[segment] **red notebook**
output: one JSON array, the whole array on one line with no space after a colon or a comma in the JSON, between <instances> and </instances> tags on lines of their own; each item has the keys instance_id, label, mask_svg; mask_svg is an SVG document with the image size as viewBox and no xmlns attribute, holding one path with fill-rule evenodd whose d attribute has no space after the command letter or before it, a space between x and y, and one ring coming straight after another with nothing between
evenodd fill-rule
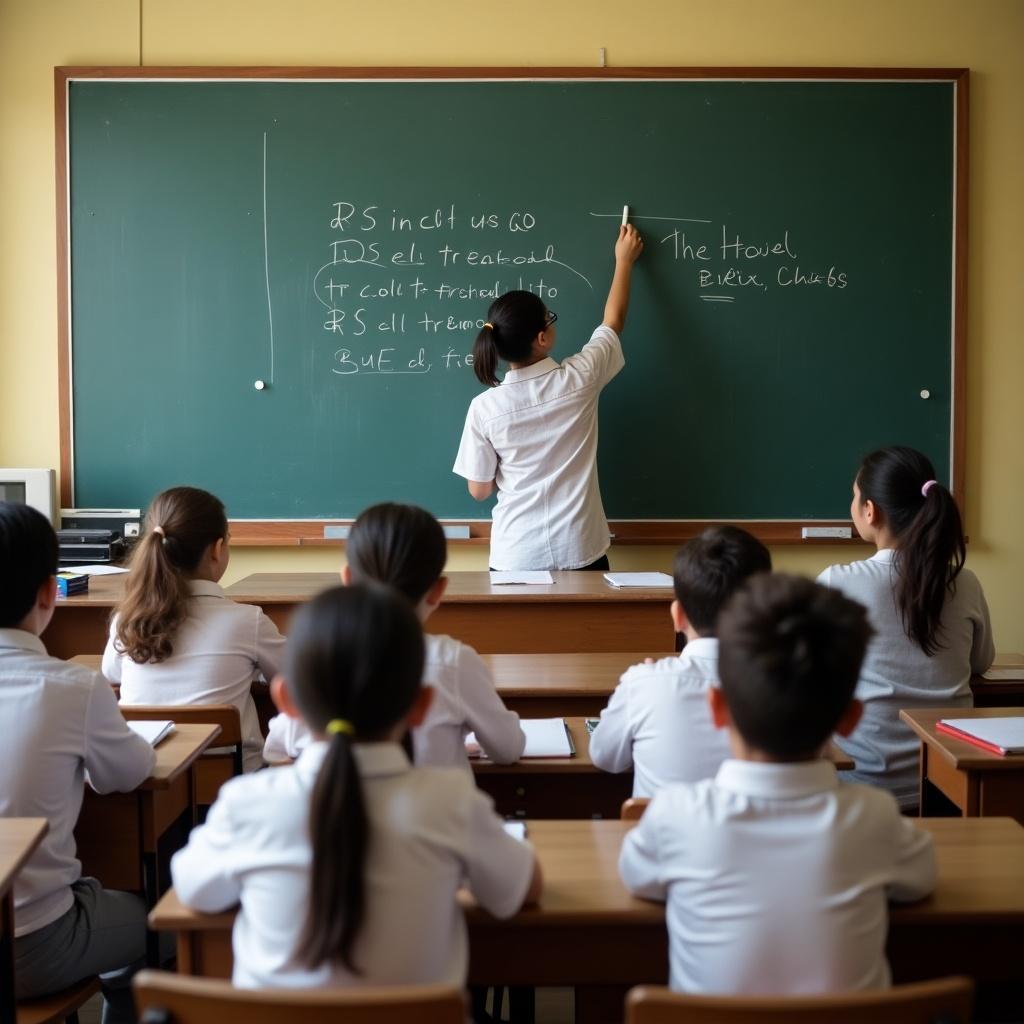
<instances>
[{"instance_id":1,"label":"red notebook","mask_svg":"<svg viewBox=\"0 0 1024 1024\"><path fill-rule=\"evenodd\" d=\"M946 719L939 720L936 726L937 731L954 737L988 751L1002 756L1024 753L1024 716L1008 717Z\"/></svg>"}]
</instances>

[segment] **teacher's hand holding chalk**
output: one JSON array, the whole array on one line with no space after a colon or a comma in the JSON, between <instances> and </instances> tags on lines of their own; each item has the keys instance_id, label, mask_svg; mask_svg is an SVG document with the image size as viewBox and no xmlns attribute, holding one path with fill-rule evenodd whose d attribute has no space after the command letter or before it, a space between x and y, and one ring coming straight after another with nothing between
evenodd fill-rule
<instances>
[{"instance_id":1,"label":"teacher's hand holding chalk","mask_svg":"<svg viewBox=\"0 0 1024 1024\"><path fill-rule=\"evenodd\" d=\"M644 243L637 229L632 225L627 223L628 207L624 207L623 220L615 246L615 269L604 312L603 323L619 334L624 327L629 299L632 266L643 251Z\"/></svg>"}]
</instances>

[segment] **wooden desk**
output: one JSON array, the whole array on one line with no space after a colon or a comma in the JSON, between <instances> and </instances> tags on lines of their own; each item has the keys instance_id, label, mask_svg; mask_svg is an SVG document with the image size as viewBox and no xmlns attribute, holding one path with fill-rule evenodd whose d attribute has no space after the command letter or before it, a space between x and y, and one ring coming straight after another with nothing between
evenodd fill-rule
<instances>
[{"instance_id":1,"label":"wooden desk","mask_svg":"<svg viewBox=\"0 0 1024 1024\"><path fill-rule=\"evenodd\" d=\"M13 888L16 876L36 849L48 831L47 819L35 818L0 818L0 1024L16 1024L17 1014L14 969L14 927Z\"/></svg>"},{"instance_id":2,"label":"wooden desk","mask_svg":"<svg viewBox=\"0 0 1024 1024\"><path fill-rule=\"evenodd\" d=\"M133 792L98 794L87 786L75 833L77 856L82 861L83 874L97 877L108 888L143 892L149 907L155 905L159 892L157 849L159 838L193 804L193 766L200 754L210 746L221 731L217 725L182 724L156 747L156 762L152 775Z\"/></svg>"},{"instance_id":3,"label":"wooden desk","mask_svg":"<svg viewBox=\"0 0 1024 1024\"><path fill-rule=\"evenodd\" d=\"M667 982L667 939L662 905L632 898L618 880L617 861L622 838L631 824L614 821L542 821L529 823L529 837L539 854L545 881L541 906L524 910L508 921L496 921L466 901L470 940L470 984L612 986ZM937 892L918 904L890 907L889 956L897 982L964 972L984 981L1007 981L1019 977L1019 953L1024 935L1024 829L1008 819L949 819L922 819L918 824L935 838L939 868ZM185 909L170 890L149 916L154 929L178 932L178 970L183 973L228 978L232 964L230 934L235 911L206 916Z\"/></svg>"},{"instance_id":4,"label":"wooden desk","mask_svg":"<svg viewBox=\"0 0 1024 1024\"><path fill-rule=\"evenodd\" d=\"M673 650L675 636L667 611L673 595L671 589L616 589L607 584L600 572L553 572L554 584L543 586L491 586L488 572L455 572L448 574L449 583L443 603L427 622L427 631L450 634L484 653L569 652L578 651ZM324 588L338 584L336 573L304 574L254 574L227 588L227 593L237 601L259 604L284 630L294 608Z\"/></svg>"},{"instance_id":5,"label":"wooden desk","mask_svg":"<svg viewBox=\"0 0 1024 1024\"><path fill-rule=\"evenodd\" d=\"M1003 653L997 654L991 669L1016 678L992 680L979 676L972 677L971 686L976 707L1024 707L1024 655L1017 653Z\"/></svg>"},{"instance_id":6,"label":"wooden desk","mask_svg":"<svg viewBox=\"0 0 1024 1024\"><path fill-rule=\"evenodd\" d=\"M1024 708L955 708L951 709L917 709L900 711L900 718L911 727L921 740L920 771L920 805L925 811L932 796L930 787L935 787L957 806L965 817L1011 816L1024 825L1024 755L1001 756L937 731L936 724L942 718L1024 717Z\"/></svg>"}]
</instances>

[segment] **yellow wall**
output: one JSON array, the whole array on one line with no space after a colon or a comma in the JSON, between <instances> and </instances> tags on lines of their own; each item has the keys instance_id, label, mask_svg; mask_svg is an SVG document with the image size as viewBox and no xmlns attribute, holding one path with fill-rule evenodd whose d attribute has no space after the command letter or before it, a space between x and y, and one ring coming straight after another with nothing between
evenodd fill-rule
<instances>
[{"instance_id":1,"label":"yellow wall","mask_svg":"<svg viewBox=\"0 0 1024 1024\"><path fill-rule=\"evenodd\" d=\"M147 64L410 65L589 65L606 46L610 63L620 65L789 65L966 66L971 68L971 142L967 498L970 562L988 591L1000 650L1024 650L1021 577L1024 573L1024 359L1020 243L1024 236L1024 59L1024 3L1016 0L605 0L249 0L96 0L0 0L0 464L54 466L58 461L54 224L52 66L139 63ZM236 551L231 579L255 570L322 569L338 564L338 551ZM812 573L829 562L859 556L849 549L775 550L777 566ZM670 551L634 548L612 552L618 567L667 566ZM485 556L479 549L453 550L452 568L481 567ZM483 125L479 141L486 146L492 133Z\"/></svg>"}]
</instances>

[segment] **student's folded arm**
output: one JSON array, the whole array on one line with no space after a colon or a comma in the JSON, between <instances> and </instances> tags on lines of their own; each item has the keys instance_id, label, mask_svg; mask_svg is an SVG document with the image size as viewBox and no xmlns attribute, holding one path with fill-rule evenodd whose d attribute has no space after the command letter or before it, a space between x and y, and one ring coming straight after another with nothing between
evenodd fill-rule
<instances>
[{"instance_id":1,"label":"student's folded arm","mask_svg":"<svg viewBox=\"0 0 1024 1024\"><path fill-rule=\"evenodd\" d=\"M192 909L210 913L224 910L238 903L241 893L240 875L236 869L233 851L237 842L237 834L231 823L230 801L224 798L223 792L211 808L205 823L192 831L187 845L172 856L171 865L172 884L181 902Z\"/></svg>"},{"instance_id":2,"label":"student's folded arm","mask_svg":"<svg viewBox=\"0 0 1024 1024\"><path fill-rule=\"evenodd\" d=\"M112 689L106 679L97 674L88 702L85 723L85 768L88 781L95 791L102 794L117 791L126 792L134 789L151 775L155 761L155 752L149 742L130 730L119 709Z\"/></svg>"},{"instance_id":3,"label":"student's folded arm","mask_svg":"<svg viewBox=\"0 0 1024 1024\"><path fill-rule=\"evenodd\" d=\"M934 846L931 835L918 828L907 818L899 817L897 822L896 863L893 878L888 887L887 894L892 901L907 902L924 898L934 891L937 879L937 870Z\"/></svg>"},{"instance_id":4,"label":"student's folded arm","mask_svg":"<svg viewBox=\"0 0 1024 1024\"><path fill-rule=\"evenodd\" d=\"M620 877L627 889L634 895L649 899L663 901L667 898L668 887L659 861L656 818L656 796L636 827L626 834L620 851L619 866Z\"/></svg>"},{"instance_id":5,"label":"student's folded arm","mask_svg":"<svg viewBox=\"0 0 1024 1024\"><path fill-rule=\"evenodd\" d=\"M628 770L633 766L632 745L632 731L629 724L628 703L625 684L620 682L613 693L606 708L601 712L599 723L590 737L589 751L592 762L599 768L607 772L620 773Z\"/></svg>"},{"instance_id":6,"label":"student's folded arm","mask_svg":"<svg viewBox=\"0 0 1024 1024\"><path fill-rule=\"evenodd\" d=\"M541 875L532 846L509 835L504 829L502 820L495 813L491 799L476 790L471 779L467 785L474 786L470 797L463 857L469 889L480 906L497 918L513 916L526 902L536 902L540 897Z\"/></svg>"},{"instance_id":7,"label":"student's folded arm","mask_svg":"<svg viewBox=\"0 0 1024 1024\"><path fill-rule=\"evenodd\" d=\"M521 727L518 714L508 709L497 692L491 674L482 658L471 647L463 646L459 653L458 668L458 692L465 720L475 734L478 742L487 757L496 764L510 764L522 757L527 738Z\"/></svg>"},{"instance_id":8,"label":"student's folded arm","mask_svg":"<svg viewBox=\"0 0 1024 1024\"><path fill-rule=\"evenodd\" d=\"M468 480L467 485L469 493L475 500L480 501L486 500L494 493L496 486L494 479L488 481Z\"/></svg>"}]
</instances>

